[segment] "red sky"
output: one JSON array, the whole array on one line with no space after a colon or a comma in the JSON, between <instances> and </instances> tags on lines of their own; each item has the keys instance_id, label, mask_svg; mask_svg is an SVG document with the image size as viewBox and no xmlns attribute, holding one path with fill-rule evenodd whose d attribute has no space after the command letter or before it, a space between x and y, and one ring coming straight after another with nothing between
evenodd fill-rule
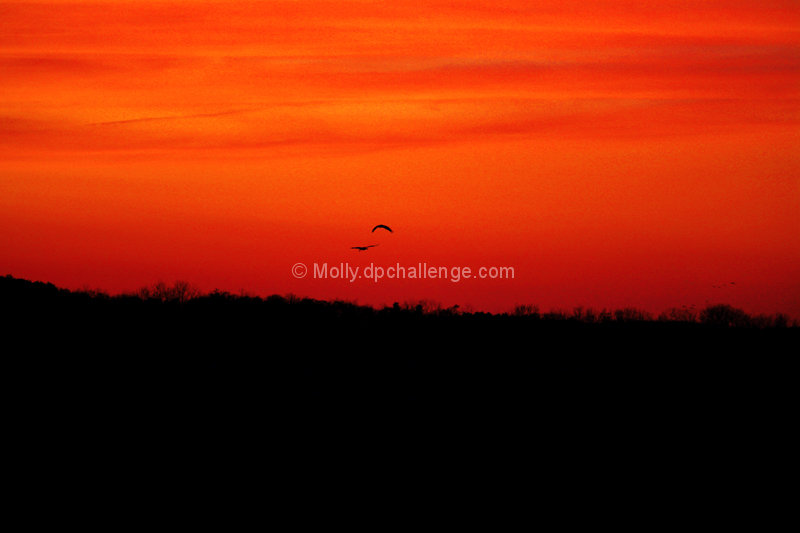
<instances>
[{"instance_id":1,"label":"red sky","mask_svg":"<svg viewBox=\"0 0 800 533\"><path fill-rule=\"evenodd\" d=\"M377 305L423 299L503 312L522 302L551 308L635 306L656 312L672 306L727 302L753 312L800 314L800 9L796 1L455 1L114 2L2 2L0 12L0 273L119 293L159 281L189 280L201 288L339 298ZM290 270L296 262L338 264L344 260L353 265L513 266L514 280L358 281L294 279ZM394 235L368 233L378 222L394 227ZM381 245L360 254L349 246L376 243Z\"/></svg>"}]
</instances>

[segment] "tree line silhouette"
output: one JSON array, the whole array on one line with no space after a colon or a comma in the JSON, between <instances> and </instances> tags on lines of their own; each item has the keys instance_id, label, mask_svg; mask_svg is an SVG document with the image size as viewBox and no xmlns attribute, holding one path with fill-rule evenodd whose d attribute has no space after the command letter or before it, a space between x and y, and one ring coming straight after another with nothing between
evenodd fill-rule
<instances>
[{"instance_id":1,"label":"tree line silhouette","mask_svg":"<svg viewBox=\"0 0 800 533\"><path fill-rule=\"evenodd\" d=\"M256 308L278 310L282 312L307 313L311 316L362 317L373 315L377 317L425 317L429 319L460 317L465 320L478 318L513 321L569 322L591 324L652 322L737 328L800 328L800 321L782 313L751 315L740 309L724 303L710 305L697 311L692 307L671 308L657 315L631 307L610 310L576 307L570 311L562 310L541 311L537 305L519 304L509 313L493 313L463 310L458 304L448 308L429 300L409 301L379 308L375 308L341 300L328 301L289 295L254 296L243 292L238 294L217 290L205 294L189 282L181 280L168 284L162 281L140 288L132 293L110 295L102 291L88 288L74 291L57 287L51 283L21 279L8 275L0 279L0 292L6 305L13 304L22 307L53 304L124 309L142 305L150 308L159 305L169 309L210 309L216 306L222 306L229 309L237 306L252 310Z\"/></svg>"}]
</instances>

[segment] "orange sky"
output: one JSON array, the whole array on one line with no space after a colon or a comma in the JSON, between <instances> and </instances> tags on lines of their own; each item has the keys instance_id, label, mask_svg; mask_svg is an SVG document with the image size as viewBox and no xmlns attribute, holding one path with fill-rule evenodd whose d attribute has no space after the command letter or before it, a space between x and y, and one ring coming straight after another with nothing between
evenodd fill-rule
<instances>
[{"instance_id":1,"label":"orange sky","mask_svg":"<svg viewBox=\"0 0 800 533\"><path fill-rule=\"evenodd\" d=\"M753 312L786 312L800 318L800 5L795 1L455 1L114 2L1 2L0 18L0 273L119 293L161 280L186 279L202 288L340 298L372 304L424 299L494 311L510 310L516 303L537 303L544 308L635 306L657 312L671 306L727 302ZM514 266L514 280L352 282L292 278L290 266L298 262L355 265ZM368 233L377 222L395 227L394 235ZM361 254L348 247L375 242L381 245Z\"/></svg>"}]
</instances>

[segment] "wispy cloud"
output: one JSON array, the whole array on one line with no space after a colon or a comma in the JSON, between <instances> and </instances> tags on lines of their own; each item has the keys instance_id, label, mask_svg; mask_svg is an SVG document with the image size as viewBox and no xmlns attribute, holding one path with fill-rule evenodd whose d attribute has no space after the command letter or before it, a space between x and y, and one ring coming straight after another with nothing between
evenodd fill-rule
<instances>
[{"instance_id":1,"label":"wispy cloud","mask_svg":"<svg viewBox=\"0 0 800 533\"><path fill-rule=\"evenodd\" d=\"M403 1L388 3L362 2L169 2L150 4L135 2L12 2L0 7L0 67L4 76L0 113L19 121L0 130L0 142L7 150L248 149L293 143L337 146L392 146L463 142L503 136L559 134L573 136L690 135L725 128L781 127L799 120L795 111L800 92L800 49L794 3L737 1L718 6L669 0L656 5L606 0L595 2L488 2L426 3Z\"/></svg>"}]
</instances>

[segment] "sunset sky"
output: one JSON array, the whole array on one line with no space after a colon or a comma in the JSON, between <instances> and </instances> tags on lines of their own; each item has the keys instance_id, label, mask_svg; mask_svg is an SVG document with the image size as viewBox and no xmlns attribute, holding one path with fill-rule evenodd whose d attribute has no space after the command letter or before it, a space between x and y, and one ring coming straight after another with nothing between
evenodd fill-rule
<instances>
[{"instance_id":1,"label":"sunset sky","mask_svg":"<svg viewBox=\"0 0 800 533\"><path fill-rule=\"evenodd\" d=\"M551 308L632 306L656 312L667 308L725 302L752 312L800 314L800 2L760 0L702 1L408 1L112 1L0 2L0 274L52 282L73 289L91 287L117 294L159 281L188 280L200 288L342 299L376 305L425 299L476 310L508 311L521 302ZM295 279L290 268L297 262L365 265L512 266L514 280L407 280L360 281ZM389 224L395 233L369 231L376 224ZM350 246L380 244L363 253Z\"/></svg>"}]
</instances>

